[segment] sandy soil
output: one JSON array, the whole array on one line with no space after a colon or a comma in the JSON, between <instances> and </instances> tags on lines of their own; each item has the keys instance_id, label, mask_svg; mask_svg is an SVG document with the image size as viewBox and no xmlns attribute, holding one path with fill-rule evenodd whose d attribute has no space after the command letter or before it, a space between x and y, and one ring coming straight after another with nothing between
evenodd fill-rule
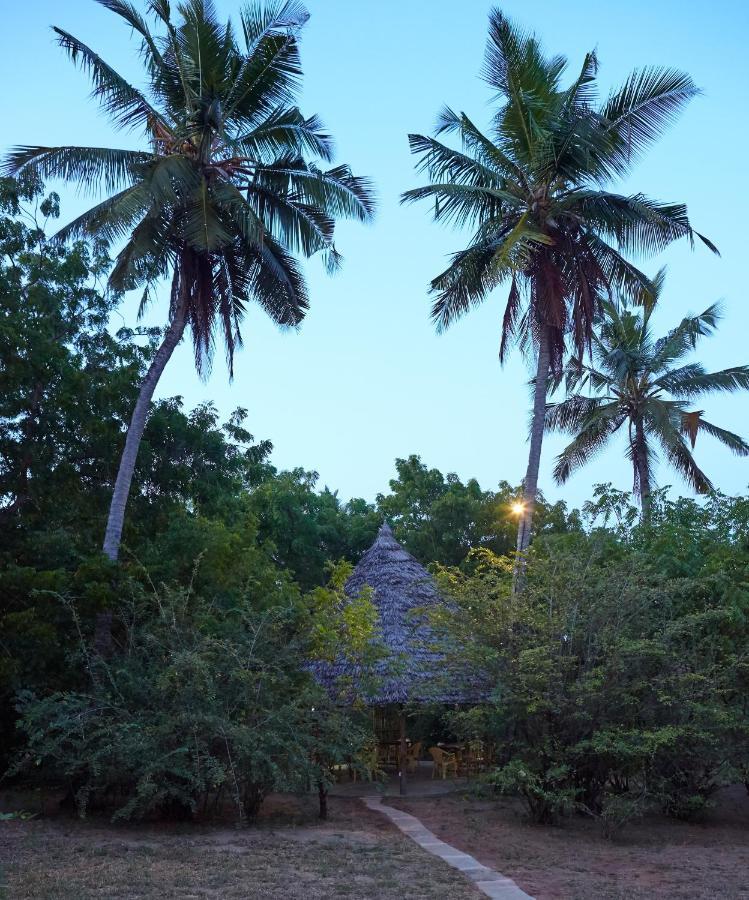
<instances>
[{"instance_id":1,"label":"sandy soil","mask_svg":"<svg viewBox=\"0 0 749 900\"><path fill-rule=\"evenodd\" d=\"M613 900L617 898L667 898L671 900L736 900L749 898L749 799L742 785L725 790L718 798L718 805L703 824L693 825L654 816L629 825L612 842L602 838L591 821L577 817L550 829L525 823L520 807L512 802L481 801L455 796L414 799L387 798L387 803L416 815L441 838L476 857L479 861L508 875L537 900Z\"/></svg>"}]
</instances>

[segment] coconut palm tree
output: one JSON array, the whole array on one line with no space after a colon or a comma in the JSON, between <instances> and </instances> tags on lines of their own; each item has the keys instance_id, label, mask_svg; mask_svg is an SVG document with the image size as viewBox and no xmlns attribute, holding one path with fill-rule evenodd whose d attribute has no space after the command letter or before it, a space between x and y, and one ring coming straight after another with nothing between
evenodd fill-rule
<instances>
[{"instance_id":1,"label":"coconut palm tree","mask_svg":"<svg viewBox=\"0 0 749 900\"><path fill-rule=\"evenodd\" d=\"M686 317L663 337L653 337L650 320L663 284L663 271L655 279L653 296L640 309L605 301L603 308L604 319L593 339L591 363L575 355L566 366L567 399L546 406L546 428L574 434L574 438L557 458L553 476L561 484L605 446L614 435L627 426L626 454L634 469L634 490L640 500L644 519L648 517L657 445L670 465L699 493L709 492L713 485L694 459L693 452L699 433L711 435L741 457L749 455L749 445L738 435L710 423L701 410L692 409L693 401L709 393L749 390L749 366L736 366L709 374L698 362L684 362L701 338L714 332L721 315L716 303L699 315Z\"/></svg>"},{"instance_id":2,"label":"coconut palm tree","mask_svg":"<svg viewBox=\"0 0 749 900\"><path fill-rule=\"evenodd\" d=\"M333 143L316 116L304 117L296 105L302 73L299 54L299 33L308 15L296 0L250 4L241 14L239 31L219 21L210 0L183 0L174 13L168 0L148 0L146 16L127 0L96 0L119 17L138 37L148 89L133 86L81 40L56 27L57 41L93 81L93 93L116 128L139 131L145 142L142 150L62 146L21 146L6 156L5 174L27 173L73 181L89 191L105 191L108 196L66 226L58 235L60 239L94 236L123 244L109 277L114 290L143 289L142 310L151 301L155 284L171 274L168 326L143 381L128 430L113 493L103 550L113 560L117 558L133 471L153 392L168 360L189 327L198 371L207 372L217 339L224 342L231 374L234 350L241 344L240 325L247 304L256 301L279 327L298 326L308 307L306 285L295 256L319 254L331 272L341 262L333 241L335 222L341 216L367 221L374 211L370 182L354 176L345 164L325 169L313 161L331 162Z\"/></svg>"},{"instance_id":3,"label":"coconut palm tree","mask_svg":"<svg viewBox=\"0 0 749 900\"><path fill-rule=\"evenodd\" d=\"M410 134L410 147L432 183L404 193L404 201L434 200L434 219L473 229L469 246L453 255L450 266L430 283L435 298L431 314L439 331L485 300L500 284L510 284L501 330L500 361L514 341L537 356L528 466L524 483L524 502L518 528L516 574L524 564L537 488L549 374L561 372L567 341L581 355L589 345L602 300L614 290L636 295L648 286L647 278L624 257L632 251L655 252L681 237L695 238L684 205L653 201L642 194L624 195L606 190L612 178L626 175L637 158L652 144L697 90L688 75L670 69L650 68L634 73L601 104L596 95L597 56L587 54L579 73L566 87L561 84L567 61L562 56L546 57L537 40L511 24L498 10L492 10L483 76L494 91L497 105L489 134L484 133L464 114L444 109L438 119L437 135L454 134L462 141L458 150L430 137Z\"/></svg>"}]
</instances>

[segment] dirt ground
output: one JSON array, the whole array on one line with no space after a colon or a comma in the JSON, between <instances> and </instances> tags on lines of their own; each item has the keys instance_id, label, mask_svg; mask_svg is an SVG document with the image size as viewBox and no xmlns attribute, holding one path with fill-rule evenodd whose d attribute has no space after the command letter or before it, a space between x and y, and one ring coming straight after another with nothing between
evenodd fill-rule
<instances>
[{"instance_id":1,"label":"dirt ground","mask_svg":"<svg viewBox=\"0 0 749 900\"><path fill-rule=\"evenodd\" d=\"M420 849L391 826L384 816L370 811L354 799L331 798L329 822L317 825L313 801L306 806L290 798L271 798L256 828L237 829L223 824L211 826L115 826L101 820L84 822L61 815L34 818L28 821L0 821L0 899L68 900L104 900L187 900L191 898L287 900L324 900L341 897L359 900L456 898L460 900L477 900L481 895L462 875Z\"/></svg>"},{"instance_id":2,"label":"dirt ground","mask_svg":"<svg viewBox=\"0 0 749 900\"><path fill-rule=\"evenodd\" d=\"M610 842L600 836L594 823L578 817L553 828L533 826L524 821L520 807L516 803L472 800L455 795L417 799L388 798L388 803L413 814L441 838L476 857L481 862L513 878L523 890L539 900L640 900L647 897L662 900L736 900L749 898L749 799L742 785L725 790L717 799L717 806L703 824L687 824L654 816L629 825Z\"/></svg>"}]
</instances>

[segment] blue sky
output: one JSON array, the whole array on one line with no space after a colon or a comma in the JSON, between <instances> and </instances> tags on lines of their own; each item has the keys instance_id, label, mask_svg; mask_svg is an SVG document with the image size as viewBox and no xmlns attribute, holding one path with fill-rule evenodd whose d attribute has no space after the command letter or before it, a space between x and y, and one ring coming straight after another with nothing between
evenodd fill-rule
<instances>
[{"instance_id":1,"label":"blue sky","mask_svg":"<svg viewBox=\"0 0 749 900\"><path fill-rule=\"evenodd\" d=\"M189 345L178 349L158 389L161 396L182 394L188 406L211 399L225 415L238 405L248 408L250 430L275 444L274 461L279 467L303 466L320 472L321 481L349 496L374 497L394 474L394 458L417 452L431 466L478 479L487 489L503 479L518 483L525 471L528 397L526 364L517 355L502 369L497 360L498 334L504 295L500 292L441 337L429 322L427 284L469 236L432 224L427 205L402 208L398 193L418 183L406 139L407 132L430 133L439 107L446 103L485 125L489 114L489 91L479 78L490 4L481 0L307 0L311 15L302 43L305 82L302 109L319 114L336 138L339 158L375 180L381 205L373 226L342 225L337 243L345 258L344 271L330 279L316 260L306 264L312 301L310 313L299 332L279 333L255 309L247 316L232 384L219 357L207 383L195 375ZM733 0L710 5L666 0L632 0L625 4L507 0L502 10L540 35L549 51L567 54L573 70L587 50L597 48L603 88L618 84L633 67L656 63L688 70L703 92L621 188L687 204L694 224L720 246L721 259L683 244L642 265L649 271L668 264L668 287L655 325L664 327L722 297L726 320L717 336L704 342L701 357L710 369L749 361L749 299L746 288L745 203L746 89L749 73L745 44L749 23L749 5ZM135 135L118 135L88 100L88 82L55 45L49 26L56 23L89 44L130 79L139 81L136 46L119 20L90 0L31 0L5 9L0 44L5 80L0 149L16 144L135 146ZM631 488L631 470L614 444L561 489L552 484L551 469L564 438L547 438L540 481L547 496L580 505L596 482L611 481L622 490ZM697 458L719 488L730 493L744 492L749 481L749 465L708 438L697 444ZM749 435L748 397L709 397L702 405L711 420ZM82 209L86 199L62 189L64 219ZM688 493L676 476L661 468L658 482ZM157 302L147 323L162 324L165 306ZM126 324L135 323L132 299L121 307ZM222 14L237 13L238 1L219 0Z\"/></svg>"}]
</instances>

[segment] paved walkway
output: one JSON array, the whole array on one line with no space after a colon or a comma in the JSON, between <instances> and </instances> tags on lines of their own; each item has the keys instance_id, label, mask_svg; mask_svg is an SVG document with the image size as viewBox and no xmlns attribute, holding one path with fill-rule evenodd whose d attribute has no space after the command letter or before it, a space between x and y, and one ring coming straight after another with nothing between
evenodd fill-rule
<instances>
[{"instance_id":1,"label":"paved walkway","mask_svg":"<svg viewBox=\"0 0 749 900\"><path fill-rule=\"evenodd\" d=\"M379 796L360 797L370 809L383 813L405 834L425 850L443 860L470 878L482 893L495 900L534 900L530 896L520 889L513 880L478 862L474 857L455 848L441 840L424 826L417 817L383 804Z\"/></svg>"}]
</instances>

